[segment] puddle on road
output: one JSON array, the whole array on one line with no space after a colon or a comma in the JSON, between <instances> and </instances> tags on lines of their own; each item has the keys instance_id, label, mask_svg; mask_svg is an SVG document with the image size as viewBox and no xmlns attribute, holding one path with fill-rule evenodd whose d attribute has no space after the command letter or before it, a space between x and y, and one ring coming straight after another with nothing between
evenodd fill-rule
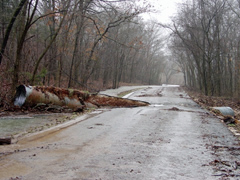
<instances>
[{"instance_id":1,"label":"puddle on road","mask_svg":"<svg viewBox=\"0 0 240 180\"><path fill-rule=\"evenodd\" d=\"M67 114L40 114L42 115L24 116L15 116L1 117L0 120L0 137L6 137L22 133L27 132L31 132L40 131L48 127L55 125L64 121L68 118L66 117L70 117L70 114L66 115Z\"/></svg>"}]
</instances>

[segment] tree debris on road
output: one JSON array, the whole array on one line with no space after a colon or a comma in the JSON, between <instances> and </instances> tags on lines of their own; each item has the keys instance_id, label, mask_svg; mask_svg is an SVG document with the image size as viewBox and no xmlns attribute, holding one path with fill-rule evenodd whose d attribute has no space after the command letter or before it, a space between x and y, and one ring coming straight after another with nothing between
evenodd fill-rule
<instances>
[{"instance_id":1,"label":"tree debris on road","mask_svg":"<svg viewBox=\"0 0 240 180\"><path fill-rule=\"evenodd\" d=\"M11 137L0 137L0 145L11 144Z\"/></svg>"}]
</instances>

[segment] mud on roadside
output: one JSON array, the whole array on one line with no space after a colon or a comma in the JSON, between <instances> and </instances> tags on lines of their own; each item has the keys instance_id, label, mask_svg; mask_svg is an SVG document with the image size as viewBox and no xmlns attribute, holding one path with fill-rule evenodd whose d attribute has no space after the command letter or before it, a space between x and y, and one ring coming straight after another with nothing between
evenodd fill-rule
<instances>
[{"instance_id":1,"label":"mud on roadside","mask_svg":"<svg viewBox=\"0 0 240 180\"><path fill-rule=\"evenodd\" d=\"M231 98L217 97L206 96L198 92L191 90L187 88L184 88L184 89L188 94L193 101L194 101L202 107L206 109L218 118L224 123L228 126L229 130L232 131L235 136L239 138L237 139L240 140L240 101L236 99ZM215 111L211 108L213 107L231 107L234 111L235 115L231 121L231 123L226 123L228 118L231 118L223 115L218 112L219 111Z\"/></svg>"},{"instance_id":2,"label":"mud on roadside","mask_svg":"<svg viewBox=\"0 0 240 180\"><path fill-rule=\"evenodd\" d=\"M0 111L0 125L2 124L3 128L6 125L8 129L6 128L1 130L0 126L0 138L11 137L13 141L19 137L27 134L41 131L73 119L84 114L92 111L100 107L130 107L147 106L150 104L146 102L134 100L111 96L99 94L89 94L91 93L75 90L69 90L60 88L50 87L33 87L35 94L26 96L26 91L24 86L20 86L22 87L19 92L17 97L22 97L26 99L26 100L31 99L29 101L23 102L23 106L21 107L16 106L10 109L4 111ZM71 99L78 100L81 105L73 108L69 107L61 101L66 97ZM16 129L14 124L20 124L20 128ZM50 96L55 97L51 100ZM43 115L45 117L38 118ZM7 124L11 123L11 126ZM17 130L10 130L15 129ZM1 139L0 142L1 145Z\"/></svg>"}]
</instances>

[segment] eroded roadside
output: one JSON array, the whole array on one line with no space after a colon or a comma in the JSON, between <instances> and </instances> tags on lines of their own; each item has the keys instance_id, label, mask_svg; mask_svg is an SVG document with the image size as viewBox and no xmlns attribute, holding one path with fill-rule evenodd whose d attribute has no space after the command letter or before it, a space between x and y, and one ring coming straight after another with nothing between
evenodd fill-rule
<instances>
[{"instance_id":1,"label":"eroded roadside","mask_svg":"<svg viewBox=\"0 0 240 180\"><path fill-rule=\"evenodd\" d=\"M226 125L233 134L240 140L240 104L238 100L237 99L218 97L214 97L206 96L198 92L195 92L191 90L185 88L185 91L187 91L192 100L198 104L202 107L210 112L220 120L221 122L226 124ZM228 107L232 108L234 112L234 116L225 116L218 111L212 108L214 107Z\"/></svg>"},{"instance_id":2,"label":"eroded roadside","mask_svg":"<svg viewBox=\"0 0 240 180\"><path fill-rule=\"evenodd\" d=\"M123 98L120 97L136 90L140 88L132 87L121 88L117 96L109 96L109 94L105 92L104 94L91 94L86 92L75 90L50 87L29 87L21 85L18 89L15 102L17 104L23 104L23 107L20 109L16 107L19 111L12 113L1 113L0 122L0 144L8 144L15 143L25 136L34 133L56 129L60 126L65 126L66 121L68 125L75 122L78 117L83 115L92 116L92 112L102 107L108 108L113 107L133 107L150 105L146 102L140 101ZM69 106L64 106L66 102L61 101L67 98L71 98L71 104L66 104ZM28 95L27 94L30 89L32 94ZM128 89L126 92L126 88ZM71 109L69 108L74 107ZM79 112L77 111L82 110Z\"/></svg>"},{"instance_id":3,"label":"eroded roadside","mask_svg":"<svg viewBox=\"0 0 240 180\"><path fill-rule=\"evenodd\" d=\"M5 146L14 152L6 156L2 156L0 160L0 179L18 178L19 179L79 179L83 180L102 179L131 179L135 180L156 179L223 179L235 179L239 178L240 170L240 158L238 141L221 121L192 101L186 93L180 87L162 86L154 86L142 89L131 94L129 98L149 102L151 106L131 108L119 108L107 109L94 115L86 120L58 131L47 134L36 139L26 139L14 145L9 146Z\"/></svg>"}]
</instances>

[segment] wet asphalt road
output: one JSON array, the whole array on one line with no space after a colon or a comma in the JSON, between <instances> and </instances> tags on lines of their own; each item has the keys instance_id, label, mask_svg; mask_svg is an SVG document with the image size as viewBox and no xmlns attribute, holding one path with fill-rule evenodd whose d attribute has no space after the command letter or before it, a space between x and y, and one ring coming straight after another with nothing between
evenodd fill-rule
<instances>
[{"instance_id":1,"label":"wet asphalt road","mask_svg":"<svg viewBox=\"0 0 240 180\"><path fill-rule=\"evenodd\" d=\"M26 138L13 145L0 147L0 179L8 179L12 178L40 180L46 179L53 180L116 180L120 179L127 180L138 180L181 179L185 180L204 179L239 179L240 171L240 150L238 141L223 123L200 107L189 98L181 88L173 86L153 86L149 87L144 87L132 94L129 98L151 102L151 105L147 107L104 109L99 109L85 118L82 121L64 129L33 138Z\"/></svg>"}]
</instances>

